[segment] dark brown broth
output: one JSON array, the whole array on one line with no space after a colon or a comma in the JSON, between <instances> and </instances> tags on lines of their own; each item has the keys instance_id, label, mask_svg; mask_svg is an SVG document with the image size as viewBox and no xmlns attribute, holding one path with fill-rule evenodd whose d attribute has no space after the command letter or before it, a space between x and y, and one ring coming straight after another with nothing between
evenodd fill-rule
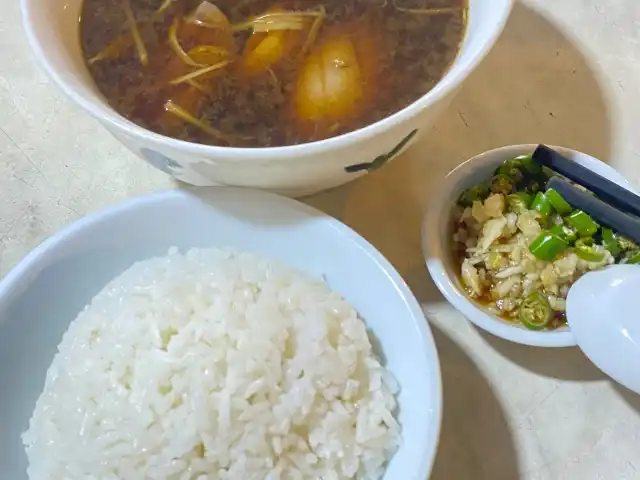
<instances>
[{"instance_id":1,"label":"dark brown broth","mask_svg":"<svg viewBox=\"0 0 640 480\"><path fill-rule=\"evenodd\" d=\"M375 122L404 108L432 88L446 72L456 56L463 36L466 0L396 0L396 5L406 8L428 8L459 7L453 13L430 15L401 12L394 8L391 0L298 0L277 2L278 6L291 10L306 10L322 4L328 13L317 40L342 26L349 31L351 22L368 25L366 32L374 32L381 48L376 49L377 78L382 79L373 89L374 96L367 98L368 106L352 118L345 118L328 129L305 130L292 116L289 105L299 66L295 61L281 62L275 71L278 83L267 73L248 80L228 69L216 76L211 93L194 115L221 131L243 137L226 142L205 133L196 127L178 121L171 129L157 120L163 113L166 85L158 81L159 73L176 56L167 43L168 29L174 17L195 8L200 2L191 0L177 0L160 20L150 21L154 11L162 4L162 0L131 0L131 5L151 60L146 67L140 64L135 48L128 48L118 59L97 61L88 67L98 87L115 110L139 125L168 136L201 143L250 147L282 146L309 142L349 132ZM80 21L81 41L86 60L95 55L119 35L128 32L121 0L85 0ZM273 0L209 0L223 11L233 25L260 14L276 4ZM249 33L236 33L234 39L238 52L242 52ZM361 35L363 31L353 28L353 35Z\"/></svg>"}]
</instances>

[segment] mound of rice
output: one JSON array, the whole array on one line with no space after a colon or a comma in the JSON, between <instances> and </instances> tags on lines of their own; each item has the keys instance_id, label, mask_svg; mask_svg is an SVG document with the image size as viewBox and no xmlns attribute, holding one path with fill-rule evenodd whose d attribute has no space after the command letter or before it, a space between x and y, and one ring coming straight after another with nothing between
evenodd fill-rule
<instances>
[{"instance_id":1,"label":"mound of rice","mask_svg":"<svg viewBox=\"0 0 640 480\"><path fill-rule=\"evenodd\" d=\"M29 478L38 480L115 479L235 480L268 479L380 479L400 440L400 428L394 418L396 383L374 356L365 326L352 306L322 283L280 264L253 255L212 249L194 249L183 255L173 248L167 256L139 262L107 285L73 321L60 344L23 440L29 461Z\"/></svg>"}]
</instances>

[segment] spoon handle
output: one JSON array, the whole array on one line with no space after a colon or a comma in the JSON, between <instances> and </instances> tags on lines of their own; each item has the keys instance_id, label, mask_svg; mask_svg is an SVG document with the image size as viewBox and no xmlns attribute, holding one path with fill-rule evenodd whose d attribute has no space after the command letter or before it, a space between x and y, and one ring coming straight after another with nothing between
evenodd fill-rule
<instances>
[{"instance_id":1,"label":"spoon handle","mask_svg":"<svg viewBox=\"0 0 640 480\"><path fill-rule=\"evenodd\" d=\"M604 202L592 195L576 188L566 181L558 177L552 177L547 183L547 188L554 188L572 207L583 210L599 223L606 226L623 235L628 237L637 243L640 243L640 219L634 217L623 212Z\"/></svg>"},{"instance_id":2,"label":"spoon handle","mask_svg":"<svg viewBox=\"0 0 640 480\"><path fill-rule=\"evenodd\" d=\"M540 165L545 166L581 185L595 193L599 198L620 210L640 216L640 196L636 195L624 188L581 165L568 159L556 151L544 145L539 145L533 154L533 160Z\"/></svg>"}]
</instances>

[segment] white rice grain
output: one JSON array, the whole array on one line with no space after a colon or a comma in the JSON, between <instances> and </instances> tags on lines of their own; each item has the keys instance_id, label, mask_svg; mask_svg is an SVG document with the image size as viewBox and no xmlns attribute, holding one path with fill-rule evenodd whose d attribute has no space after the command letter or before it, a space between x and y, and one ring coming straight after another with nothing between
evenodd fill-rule
<instances>
[{"instance_id":1,"label":"white rice grain","mask_svg":"<svg viewBox=\"0 0 640 480\"><path fill-rule=\"evenodd\" d=\"M29 462L28 475L32 480L147 479L161 480L222 479L234 480L348 478L379 479L400 441L400 428L395 418L397 385L374 356L365 326L352 307L324 284L284 266L256 256L211 249L194 249L184 255L172 250L168 256L139 262L107 285L69 326L47 375L45 386L23 438Z\"/></svg>"}]
</instances>

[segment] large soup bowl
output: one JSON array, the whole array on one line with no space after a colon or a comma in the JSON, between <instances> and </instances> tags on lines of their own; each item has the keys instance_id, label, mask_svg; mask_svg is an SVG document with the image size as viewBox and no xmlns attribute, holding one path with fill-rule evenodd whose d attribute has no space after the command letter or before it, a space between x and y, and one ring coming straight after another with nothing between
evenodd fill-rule
<instances>
[{"instance_id":1,"label":"large soup bowl","mask_svg":"<svg viewBox=\"0 0 640 480\"><path fill-rule=\"evenodd\" d=\"M235 148L204 145L177 140L152 132L133 123L116 112L108 103L96 86L83 60L79 38L79 17L83 0L21 0L24 25L29 43L38 62L54 83L72 100L103 124L117 139L149 163L180 180L193 185L228 185L266 189L291 196L303 196L346 183L382 165L400 153L423 134L447 106L465 79L489 51L500 34L511 10L513 0L469 0L468 26L459 54L449 71L433 89L399 112L364 128L330 139L292 146L263 148Z\"/></svg>"}]
</instances>

